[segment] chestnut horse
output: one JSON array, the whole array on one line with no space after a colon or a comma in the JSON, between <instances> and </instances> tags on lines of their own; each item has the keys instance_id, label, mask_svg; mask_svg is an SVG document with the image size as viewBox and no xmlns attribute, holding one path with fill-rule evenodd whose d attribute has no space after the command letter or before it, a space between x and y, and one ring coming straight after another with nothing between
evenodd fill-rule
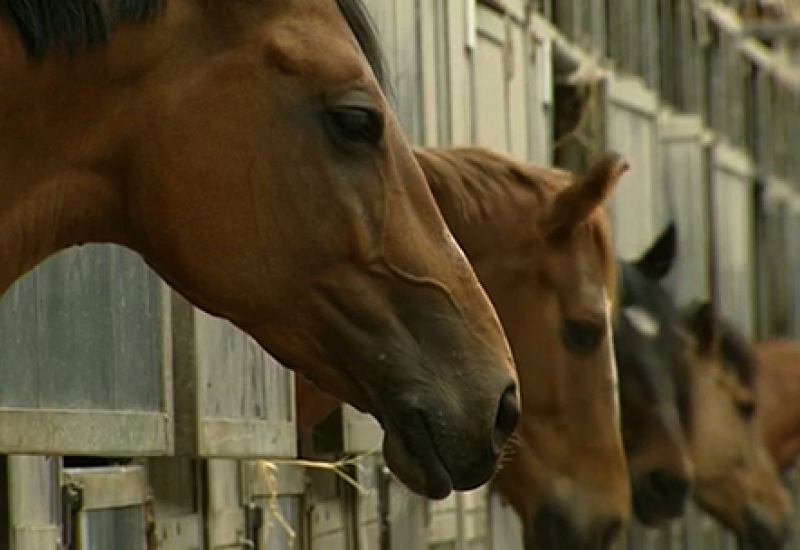
<instances>
[{"instance_id":1,"label":"chestnut horse","mask_svg":"<svg viewBox=\"0 0 800 550\"><path fill-rule=\"evenodd\" d=\"M617 299L618 304L614 327L614 347L619 371L623 442L631 479L633 510L637 519L646 525L653 526L682 514L692 479L692 465L686 434L688 407L685 400L680 402L674 374L687 371L692 342L685 330L680 313L660 283L669 272L674 261L677 247L675 227L671 223L639 259L633 262L619 260Z\"/></svg>"},{"instance_id":2,"label":"chestnut horse","mask_svg":"<svg viewBox=\"0 0 800 550\"><path fill-rule=\"evenodd\" d=\"M492 476L506 440L518 422L519 406L512 356L493 308L444 223L411 150L377 82L378 44L359 0L117 0L111 3L94 0L1 0L0 5L0 174L0 292L53 253L86 242L115 243L137 251L166 281L198 307L233 322L288 367L304 373L333 394L376 416L386 430L384 447L388 466L413 490L435 498L480 485Z\"/></svg>"},{"instance_id":3,"label":"chestnut horse","mask_svg":"<svg viewBox=\"0 0 800 550\"><path fill-rule=\"evenodd\" d=\"M690 372L691 418L690 442L695 468L694 497L698 504L737 536L741 548L764 550L777 549L787 535L790 510L790 498L782 484L777 470L757 432L753 418L758 406L756 391L756 359L749 343L733 325L715 318L710 303L692 307L687 315L688 327L697 340L697 358Z\"/></svg>"},{"instance_id":4,"label":"chestnut horse","mask_svg":"<svg viewBox=\"0 0 800 550\"><path fill-rule=\"evenodd\" d=\"M498 475L499 489L529 526L528 541L538 548L592 549L609 547L629 514L630 498L618 423L609 300L616 284L615 267L605 215L600 206L626 167L614 154L601 159L583 179L545 167L520 164L506 157L480 149L419 150L416 155L447 222L465 252L498 311L515 356L524 406L517 434L518 446ZM299 422L307 429L322 420L337 403L304 384L298 385Z\"/></svg>"},{"instance_id":5,"label":"chestnut horse","mask_svg":"<svg viewBox=\"0 0 800 550\"><path fill-rule=\"evenodd\" d=\"M800 453L800 342L787 340L771 340L757 343L755 347L758 363L757 391L758 405L756 415L756 423L759 434L779 470L783 472L794 466Z\"/></svg>"}]
</instances>

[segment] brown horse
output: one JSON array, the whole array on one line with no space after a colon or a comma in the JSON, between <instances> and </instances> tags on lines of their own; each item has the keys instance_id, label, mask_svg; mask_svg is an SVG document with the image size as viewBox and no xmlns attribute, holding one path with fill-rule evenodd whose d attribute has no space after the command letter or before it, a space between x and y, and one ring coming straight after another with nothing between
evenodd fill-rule
<instances>
[{"instance_id":1,"label":"brown horse","mask_svg":"<svg viewBox=\"0 0 800 550\"><path fill-rule=\"evenodd\" d=\"M759 434L779 470L783 472L794 466L800 453L800 342L785 340L773 340L758 343L755 347L758 363L757 391L758 403L756 422Z\"/></svg>"},{"instance_id":2,"label":"brown horse","mask_svg":"<svg viewBox=\"0 0 800 550\"><path fill-rule=\"evenodd\" d=\"M419 150L416 155L448 224L465 251L498 312L514 353L524 402L518 434L518 446L497 478L501 492L530 525L529 541L541 548L607 548L629 514L630 495L618 425L609 300L616 284L615 268L605 216L600 206L626 167L616 155L603 158L582 178L548 168L520 164L504 156L477 149ZM299 420L306 428L323 419L336 401L313 393L312 388L299 386Z\"/></svg>"},{"instance_id":3,"label":"brown horse","mask_svg":"<svg viewBox=\"0 0 800 550\"><path fill-rule=\"evenodd\" d=\"M287 366L303 373L337 396L375 415L386 429L385 458L401 481L432 498L477 486L490 478L505 442L517 423L519 406L511 354L494 311L468 263L448 231L399 126L368 63L378 59L377 42L359 0L307 0L250 2L240 0L0 1L0 175L0 292L56 251L87 242L115 243L136 250L163 278L198 307L235 323Z\"/></svg>"},{"instance_id":4,"label":"brown horse","mask_svg":"<svg viewBox=\"0 0 800 550\"><path fill-rule=\"evenodd\" d=\"M697 361L693 362L689 376L691 401L691 429L690 442L695 468L694 498L700 506L737 535L741 547L761 550L779 548L787 533L790 508L789 496L782 484L776 468L757 433L753 417L757 407L755 384L756 362L751 346L739 331L728 323L714 318L711 305L706 304L693 308L688 317L688 326L697 340Z\"/></svg>"}]
</instances>

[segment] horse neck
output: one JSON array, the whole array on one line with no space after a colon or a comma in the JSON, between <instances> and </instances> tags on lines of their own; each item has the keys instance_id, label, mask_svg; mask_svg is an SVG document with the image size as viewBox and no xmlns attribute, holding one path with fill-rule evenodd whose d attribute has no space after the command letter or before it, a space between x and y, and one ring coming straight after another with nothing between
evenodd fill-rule
<instances>
[{"instance_id":1,"label":"horse neck","mask_svg":"<svg viewBox=\"0 0 800 550\"><path fill-rule=\"evenodd\" d=\"M450 230L471 261L498 251L518 248L515 244L531 238L531 232L539 225L535 222L542 210L541 199L535 188L536 182L525 185L516 180L510 181L506 166L515 166L510 159L506 164L500 161L482 163L479 171L472 168L481 161L472 159L472 166L463 161L476 150L462 150L430 149L418 152L417 157L428 181L437 204ZM522 178L521 171L516 171L517 177Z\"/></svg>"},{"instance_id":2,"label":"horse neck","mask_svg":"<svg viewBox=\"0 0 800 550\"><path fill-rule=\"evenodd\" d=\"M14 83L0 91L0 115L3 131L0 135L0 272L0 295L17 279L47 257L70 246L90 242L113 242L127 244L125 225L126 215L121 175L125 167L120 163L119 144L125 135L125 126L109 124L109 111L116 109L116 120L122 121L123 98L80 78L88 74L88 65L72 73L56 61L21 63L0 58L0 81Z\"/></svg>"},{"instance_id":3,"label":"horse neck","mask_svg":"<svg viewBox=\"0 0 800 550\"><path fill-rule=\"evenodd\" d=\"M800 456L800 342L778 342L758 343L756 348L759 362L757 378L758 396L757 423L760 434L781 471L792 466Z\"/></svg>"}]
</instances>

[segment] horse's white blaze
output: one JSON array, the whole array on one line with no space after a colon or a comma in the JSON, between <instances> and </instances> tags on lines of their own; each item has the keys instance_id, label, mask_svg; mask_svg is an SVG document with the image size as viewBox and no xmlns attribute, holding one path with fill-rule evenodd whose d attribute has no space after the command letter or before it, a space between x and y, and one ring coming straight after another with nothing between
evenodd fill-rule
<instances>
[{"instance_id":1,"label":"horse's white blaze","mask_svg":"<svg viewBox=\"0 0 800 550\"><path fill-rule=\"evenodd\" d=\"M621 425L621 411L619 395L619 388L618 371L615 354L613 339L613 330L612 326L613 322L613 305L605 289L603 291L606 306L605 310L608 348L610 356L611 375L613 391L615 422L619 431Z\"/></svg>"},{"instance_id":2,"label":"horse's white blaze","mask_svg":"<svg viewBox=\"0 0 800 550\"><path fill-rule=\"evenodd\" d=\"M651 314L641 307L635 306L631 306L623 309L622 313L631 323L638 332L646 337L653 338L659 334L660 330L660 324Z\"/></svg>"}]
</instances>

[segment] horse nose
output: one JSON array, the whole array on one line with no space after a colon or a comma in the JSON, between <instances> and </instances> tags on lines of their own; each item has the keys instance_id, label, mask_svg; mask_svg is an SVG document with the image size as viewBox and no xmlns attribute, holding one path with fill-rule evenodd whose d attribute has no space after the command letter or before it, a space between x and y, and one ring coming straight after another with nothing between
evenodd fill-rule
<instances>
[{"instance_id":1,"label":"horse nose","mask_svg":"<svg viewBox=\"0 0 800 550\"><path fill-rule=\"evenodd\" d=\"M744 536L746 543L744 547L762 550L776 550L781 548L783 541L786 537L786 534L777 530L773 527L758 513L752 510L748 512L745 535Z\"/></svg>"},{"instance_id":2,"label":"horse nose","mask_svg":"<svg viewBox=\"0 0 800 550\"><path fill-rule=\"evenodd\" d=\"M619 536L622 530L623 522L621 518L610 518L605 527L602 528L600 538L601 544L600 549L609 549Z\"/></svg>"},{"instance_id":3,"label":"horse nose","mask_svg":"<svg viewBox=\"0 0 800 550\"><path fill-rule=\"evenodd\" d=\"M515 383L511 383L505 390L500 399L495 419L492 440L495 453L500 453L509 438L515 429L519 420L520 414L520 403Z\"/></svg>"},{"instance_id":4,"label":"horse nose","mask_svg":"<svg viewBox=\"0 0 800 550\"><path fill-rule=\"evenodd\" d=\"M758 520L754 520L749 521L747 528L746 537L747 543L753 548L768 550L772 549L776 549L780 547L779 537L773 533L769 526Z\"/></svg>"},{"instance_id":5,"label":"horse nose","mask_svg":"<svg viewBox=\"0 0 800 550\"><path fill-rule=\"evenodd\" d=\"M690 488L688 481L667 471L656 470L651 472L646 476L644 481L647 491L654 497L663 502L675 505L682 503L687 498Z\"/></svg>"}]
</instances>

